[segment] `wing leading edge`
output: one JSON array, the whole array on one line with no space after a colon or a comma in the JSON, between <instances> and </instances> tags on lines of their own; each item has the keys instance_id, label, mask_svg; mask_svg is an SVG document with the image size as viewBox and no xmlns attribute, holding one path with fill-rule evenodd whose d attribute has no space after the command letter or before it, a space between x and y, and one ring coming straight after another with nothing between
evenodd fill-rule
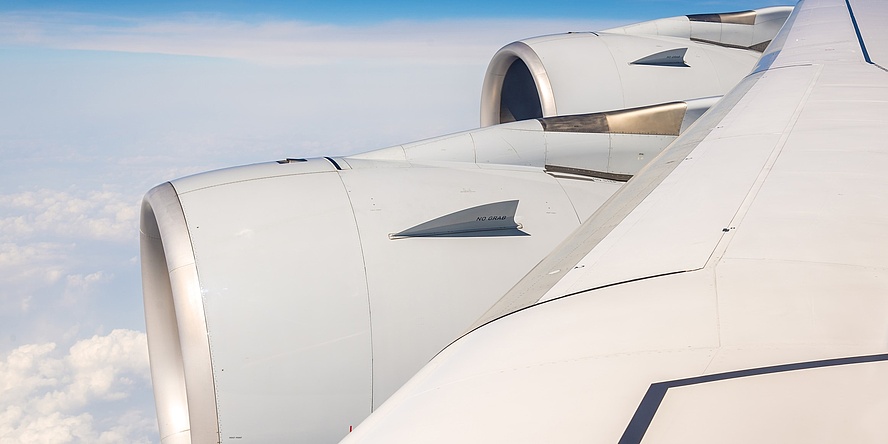
<instances>
[{"instance_id":1,"label":"wing leading edge","mask_svg":"<svg viewBox=\"0 0 888 444\"><path fill-rule=\"evenodd\" d=\"M881 67L888 35L877 25L888 9L878 2L807 0L799 4L753 73L625 186L486 314L468 334L453 342L343 442L618 442L878 441L884 437L883 419L888 413L886 342L888 299L888 207L886 200L888 73Z\"/></svg>"}]
</instances>

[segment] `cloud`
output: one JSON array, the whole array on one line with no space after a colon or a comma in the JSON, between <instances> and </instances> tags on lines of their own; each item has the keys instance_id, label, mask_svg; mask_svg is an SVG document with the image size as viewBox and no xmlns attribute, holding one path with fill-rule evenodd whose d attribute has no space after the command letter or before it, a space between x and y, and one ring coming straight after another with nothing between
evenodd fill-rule
<instances>
[{"instance_id":1,"label":"cloud","mask_svg":"<svg viewBox=\"0 0 888 444\"><path fill-rule=\"evenodd\" d=\"M14 293L18 293L21 297L22 311L27 311L32 296L28 293L36 288L43 288L53 285L63 277L70 261L69 254L75 245L63 243L38 241L22 244L7 242L0 242L0 304Z\"/></svg>"},{"instance_id":2,"label":"cloud","mask_svg":"<svg viewBox=\"0 0 888 444\"><path fill-rule=\"evenodd\" d=\"M113 279L113 274L102 271L86 274L70 274L66 276L66 284L64 292L63 301L69 305L76 304L81 297L90 294L91 290L98 284Z\"/></svg>"},{"instance_id":3,"label":"cloud","mask_svg":"<svg viewBox=\"0 0 888 444\"><path fill-rule=\"evenodd\" d=\"M59 243L45 242L38 242L22 245L10 242L0 243L0 267L5 268L40 261L47 261L59 258L63 256L63 252L67 246ZM7 227L3 227L0 231L4 233L2 236L6 236L5 231ZM0 227L2 227L2 222L0 222ZM54 280L57 280L57 275ZM6 219L0 219L2 221Z\"/></svg>"},{"instance_id":4,"label":"cloud","mask_svg":"<svg viewBox=\"0 0 888 444\"><path fill-rule=\"evenodd\" d=\"M51 443L94 442L151 442L156 428L150 408L128 402L132 394L144 391L150 381L146 337L145 333L129 330L117 329L104 336L97 335L77 342L61 357L55 343L29 344L13 349L0 364L0 441L12 443L38 442ZM97 420L90 411L97 405L111 405L108 416Z\"/></svg>"},{"instance_id":5,"label":"cloud","mask_svg":"<svg viewBox=\"0 0 888 444\"><path fill-rule=\"evenodd\" d=\"M111 276L104 272L100 271L85 275L79 274L67 276L67 285L66 290L71 291L84 292L89 290L94 284L110 279Z\"/></svg>"},{"instance_id":6,"label":"cloud","mask_svg":"<svg viewBox=\"0 0 888 444\"><path fill-rule=\"evenodd\" d=\"M78 265L78 250L75 245L43 242L20 245L12 243L0 243L0 322L4 315L16 317L26 313L34 313L35 306L38 312L49 313L51 309L59 309L70 314L70 307L79 305L81 309L87 306L85 302L101 297L108 283L115 279L115 274L109 271L76 272L85 265ZM121 260L121 265L125 269L134 263L130 260ZM95 262L86 266L95 267Z\"/></svg>"},{"instance_id":7,"label":"cloud","mask_svg":"<svg viewBox=\"0 0 888 444\"><path fill-rule=\"evenodd\" d=\"M0 251L0 265L5 261L21 261L34 246L21 246L12 242L31 237L45 238L49 235L66 237L72 239L110 240L114 241L135 240L138 230L139 200L133 197L106 190L92 190L79 192L75 190L38 189L40 190L0 195L0 242L5 242L6 248Z\"/></svg>"},{"instance_id":8,"label":"cloud","mask_svg":"<svg viewBox=\"0 0 888 444\"><path fill-rule=\"evenodd\" d=\"M602 29L618 25L616 21L533 19L510 20L498 19L456 19L425 21L405 20L366 25L336 25L282 20L246 21L207 16L181 15L160 19L126 19L84 14L62 14L0 13L0 45L36 46L69 49L134 52L217 57L280 64L314 64L337 63L347 60L396 60L403 63L444 64L472 62L489 58L494 50L512 40L539 34Z\"/></svg>"},{"instance_id":9,"label":"cloud","mask_svg":"<svg viewBox=\"0 0 888 444\"><path fill-rule=\"evenodd\" d=\"M103 190L86 191L42 189L10 194L0 194L0 315L32 312L38 305L45 311L48 304L69 306L93 294L96 286L114 279L114 273L98 268L115 266L113 257L103 265L96 264L98 251L108 250L110 245L117 245L121 248L134 249L138 235L138 199L120 193ZM94 257L86 269L83 258ZM117 261L130 264L125 258Z\"/></svg>"}]
</instances>

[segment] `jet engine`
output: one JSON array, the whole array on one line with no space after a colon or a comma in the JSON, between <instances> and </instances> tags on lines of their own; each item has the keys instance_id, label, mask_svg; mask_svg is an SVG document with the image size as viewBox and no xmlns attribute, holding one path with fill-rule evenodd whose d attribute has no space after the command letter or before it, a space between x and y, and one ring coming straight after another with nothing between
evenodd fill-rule
<instances>
[{"instance_id":1,"label":"jet engine","mask_svg":"<svg viewBox=\"0 0 888 444\"><path fill-rule=\"evenodd\" d=\"M749 11L721 14L699 14L662 19L598 32L574 32L532 38L511 43L498 51L490 62L483 84L481 102L481 126L542 117L605 111L694 98L722 95L746 75L792 11L792 7L772 7Z\"/></svg>"},{"instance_id":2,"label":"jet engine","mask_svg":"<svg viewBox=\"0 0 888 444\"><path fill-rule=\"evenodd\" d=\"M300 442L328 442L340 439L411 376L412 372L468 325L589 214L587 209L596 207L620 186L614 181L585 182L566 186L539 168L494 166L484 168L412 166L402 163L342 158L292 159L213 172L161 184L146 195L142 213L142 253L146 314L153 379L163 442L215 442L221 430L223 441L245 438L263 443L296 436Z\"/></svg>"}]
</instances>

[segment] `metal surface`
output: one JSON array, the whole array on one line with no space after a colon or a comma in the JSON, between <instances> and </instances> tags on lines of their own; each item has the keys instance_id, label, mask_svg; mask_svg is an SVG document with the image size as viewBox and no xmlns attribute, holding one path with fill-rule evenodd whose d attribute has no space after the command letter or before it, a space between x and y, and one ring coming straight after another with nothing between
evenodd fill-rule
<instances>
[{"instance_id":1,"label":"metal surface","mask_svg":"<svg viewBox=\"0 0 888 444\"><path fill-rule=\"evenodd\" d=\"M684 119L687 106L683 101L652 106L611 112L606 114L610 131L614 133L630 134L668 135L678 136Z\"/></svg>"},{"instance_id":2,"label":"metal surface","mask_svg":"<svg viewBox=\"0 0 888 444\"><path fill-rule=\"evenodd\" d=\"M888 31L883 24L888 22L888 11L879 7L880 3L877 1L854 1L846 4L854 15L859 42L862 41L866 48L866 52L869 57L869 62L880 66L884 68L888 65L888 42L886 42L885 36Z\"/></svg>"},{"instance_id":3,"label":"metal surface","mask_svg":"<svg viewBox=\"0 0 888 444\"><path fill-rule=\"evenodd\" d=\"M463 162L478 165L504 165L542 168L548 165L594 171L621 176L634 174L673 140L680 133L689 127L708 109L718 101L719 96L631 109L512 122L350 156L343 160L342 165L352 164L378 167L382 165L389 167L416 165L435 165L441 162Z\"/></svg>"},{"instance_id":4,"label":"metal surface","mask_svg":"<svg viewBox=\"0 0 888 444\"><path fill-rule=\"evenodd\" d=\"M596 133L641 134L648 135L665 135L678 136L682 127L688 105L684 102L676 102L650 106L600 113L552 117L539 119L544 131L555 132Z\"/></svg>"},{"instance_id":5,"label":"metal surface","mask_svg":"<svg viewBox=\"0 0 888 444\"><path fill-rule=\"evenodd\" d=\"M494 318L452 343L347 438L344 443L410 442L420 435L427 442L618 442L653 384L668 388L641 442L882 442L888 413L888 365L885 361L888 301L888 229L888 210L884 204L888 163L883 141L888 140L888 75L865 59L843 0L807 0L795 10L758 68L623 188L510 293L515 299L503 300ZM882 2L850 2L855 14L881 16L888 10ZM878 46L888 42L888 34L881 26L870 39Z\"/></svg>"},{"instance_id":6,"label":"metal surface","mask_svg":"<svg viewBox=\"0 0 888 444\"><path fill-rule=\"evenodd\" d=\"M514 42L500 49L494 57L487 69L482 87L481 106L481 126L485 127L500 123L503 81L509 69L516 60L520 59L526 66L533 78L537 91L543 116L552 116L558 114L555 98L545 66L535 51L524 42Z\"/></svg>"},{"instance_id":7,"label":"metal surface","mask_svg":"<svg viewBox=\"0 0 888 444\"><path fill-rule=\"evenodd\" d=\"M560 173L575 176L587 177L610 180L620 182L625 182L631 179L632 175L620 174L597 171L575 168L553 165L546 165L546 173Z\"/></svg>"},{"instance_id":8,"label":"metal surface","mask_svg":"<svg viewBox=\"0 0 888 444\"><path fill-rule=\"evenodd\" d=\"M611 132L606 113L594 113L592 114L587 114L560 116L538 119L542 125L544 131L555 132L596 133L607 133Z\"/></svg>"},{"instance_id":9,"label":"metal surface","mask_svg":"<svg viewBox=\"0 0 888 444\"><path fill-rule=\"evenodd\" d=\"M669 389L755 376L815 369L848 365L888 361L888 354L878 354L876 355L860 356L794 363L765 367L740 370L661 382L651 384L620 439L618 444L633 444L641 442L657 411L666 396Z\"/></svg>"},{"instance_id":10,"label":"metal surface","mask_svg":"<svg viewBox=\"0 0 888 444\"><path fill-rule=\"evenodd\" d=\"M793 8L789 6L776 6L737 13L719 14L702 14L662 19L606 30L611 33L621 33L633 35L653 35L679 37L707 45L715 45L727 48L740 49L758 52L762 52L777 33L789 15Z\"/></svg>"},{"instance_id":11,"label":"metal surface","mask_svg":"<svg viewBox=\"0 0 888 444\"><path fill-rule=\"evenodd\" d=\"M687 49L688 48L677 48L652 54L631 62L629 64L640 65L676 67L688 67L684 59Z\"/></svg>"},{"instance_id":12,"label":"metal surface","mask_svg":"<svg viewBox=\"0 0 888 444\"><path fill-rule=\"evenodd\" d=\"M557 180L538 170L522 169L448 168L436 167L354 170L341 178L349 191L357 222L361 230L371 303L374 351L374 398L377 407L450 340L467 326L503 292L587 216L576 209L584 203L598 205L620 185L613 183L583 182L584 190L570 200ZM396 229L427 221L450 209L470 207L511 197L521 198L517 216L528 236L505 236L428 238L422 237L392 241L386 235Z\"/></svg>"},{"instance_id":13,"label":"metal surface","mask_svg":"<svg viewBox=\"0 0 888 444\"><path fill-rule=\"evenodd\" d=\"M439 161L413 165L405 161L335 158L340 170L325 158L283 163L274 162L222 170L180 179L184 192L167 184L150 193L142 216L145 222L145 297L159 414L163 425L164 444L190 438L196 430L181 418L197 406L187 401L208 382L214 385L219 427L214 431L223 442L243 440L271 441L289 439L328 443L339 439L383 401L585 218L620 185L612 182L575 181L565 185L536 167ZM494 216L492 223L500 230L391 241L387 233L439 217L446 209L478 207L472 219ZM155 287L175 288L178 271L194 273L194 287L207 317L201 333L179 331L185 310L174 304L173 290L159 291ZM202 382L187 381L185 365L196 357L178 344L207 337L212 350L212 367ZM151 228L161 201L170 204L179 222L160 224L180 230ZM417 158L423 149L439 154L451 139L407 148ZM155 252L166 244L177 259L168 260ZM515 219L516 197L521 199L520 225ZM487 138L478 136L478 149L483 154ZM415 290L419 284L433 286L418 295ZM170 280L167 261L177 267ZM164 199L157 198L158 189L166 192ZM185 246L183 254L172 245Z\"/></svg>"},{"instance_id":14,"label":"metal surface","mask_svg":"<svg viewBox=\"0 0 888 444\"><path fill-rule=\"evenodd\" d=\"M722 23L746 25L754 25L756 22L756 11L752 10L746 10L748 11L743 11L727 13L709 14L695 14L687 16L690 21L697 22L703 22Z\"/></svg>"},{"instance_id":15,"label":"metal surface","mask_svg":"<svg viewBox=\"0 0 888 444\"><path fill-rule=\"evenodd\" d=\"M770 40L762 42L747 46L743 45L727 43L716 41L709 40L702 38L691 38L692 41L720 46L727 48L732 48L736 49L749 50L761 53L764 52L767 47L770 43Z\"/></svg>"},{"instance_id":16,"label":"metal surface","mask_svg":"<svg viewBox=\"0 0 888 444\"><path fill-rule=\"evenodd\" d=\"M252 177L253 167L244 167L242 180L227 181L236 171L223 171L219 178L226 183L179 193L191 236L206 314L208 333L211 346L221 440L269 442L288 436L306 442L334 442L371 411L372 399L372 354L369 298L359 235L347 194L336 170L326 158L296 164L270 166L288 170L291 174L272 177ZM326 165L331 171L315 172L314 161ZM214 174L209 172L202 180L212 182Z\"/></svg>"},{"instance_id":17,"label":"metal surface","mask_svg":"<svg viewBox=\"0 0 888 444\"><path fill-rule=\"evenodd\" d=\"M771 20L756 26L716 24L720 29L707 28L693 32L687 18L682 17L687 29L669 33L669 26L664 26L662 35L634 33L628 27L597 33L572 33L539 37L512 43L495 54L489 65L482 89L481 126L486 127L511 120L510 113L503 113L503 79L517 58L523 60L535 82L541 103L542 118L592 113L637 107L660 103L722 95L748 73L757 60L758 53L692 41L697 38L745 46L751 46L771 39L787 15L767 13ZM722 30L721 26L739 26L741 30ZM686 49L677 60L682 48Z\"/></svg>"},{"instance_id":18,"label":"metal surface","mask_svg":"<svg viewBox=\"0 0 888 444\"><path fill-rule=\"evenodd\" d=\"M472 236L497 235L495 232L509 231L501 235L527 235L519 231L520 225L514 221L519 200L512 200L481 205L457 211L431 220L388 236L393 239L411 237L442 237L455 235Z\"/></svg>"},{"instance_id":19,"label":"metal surface","mask_svg":"<svg viewBox=\"0 0 888 444\"><path fill-rule=\"evenodd\" d=\"M642 169L637 177L617 192L578 229L566 239L483 315L469 330L476 328L504 315L527 307L539 301L570 270L638 206L680 163L715 127L752 86L757 78L748 78L734 89L729 97L724 98L699 120L695 128L678 139Z\"/></svg>"},{"instance_id":20,"label":"metal surface","mask_svg":"<svg viewBox=\"0 0 888 444\"><path fill-rule=\"evenodd\" d=\"M143 199L141 226L141 249L143 269L143 288L151 365L161 439L163 443L196 442L214 442L218 440L218 427L214 381L203 301L190 238L185 219L176 191L171 184L166 183L151 190Z\"/></svg>"},{"instance_id":21,"label":"metal surface","mask_svg":"<svg viewBox=\"0 0 888 444\"><path fill-rule=\"evenodd\" d=\"M829 358L883 353L888 291L882 256L861 239L884 245L880 222L887 219L875 191L887 188L878 174L858 176L859 171L884 170L881 160L834 154L833 150L870 153L874 126L859 114L886 116L879 81L855 65L863 47L874 64L884 52L885 31L871 31L885 8L852 2L860 27L841 21L853 34L825 32L841 3L819 2L787 21L798 33L774 36L791 9L772 8L702 20L677 17L595 33L573 33L533 38L505 46L490 62L482 93L482 124L491 126L347 157L283 160L188 176L150 191L142 208L142 247L149 348L163 443L232 441L363 442L606 442L618 439L650 384ZM786 381L772 371L766 378L735 378L671 388L648 423L645 439L681 442L675 429L685 411L726 429L725 419L697 409L715 394L741 401L718 409L737 413L753 404L742 396L792 386L795 390L854 378L852 400L883 375L884 367L872 366L864 376L852 364ZM839 410L819 407L812 397L778 397L792 411L846 418L862 403ZM758 47L774 39L764 56L733 47ZM819 239L842 239L829 248L817 249ZM677 47L685 67L666 66L678 57ZM835 227L853 227L847 240ZM496 125L503 120L530 117L539 118ZM873 415L888 415L888 404Z\"/></svg>"}]
</instances>

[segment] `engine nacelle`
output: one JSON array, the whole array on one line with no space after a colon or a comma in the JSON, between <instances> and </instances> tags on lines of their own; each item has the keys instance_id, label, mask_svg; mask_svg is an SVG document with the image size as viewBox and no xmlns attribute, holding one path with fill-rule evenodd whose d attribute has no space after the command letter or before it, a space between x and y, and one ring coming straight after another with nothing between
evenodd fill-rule
<instances>
[{"instance_id":1,"label":"engine nacelle","mask_svg":"<svg viewBox=\"0 0 888 444\"><path fill-rule=\"evenodd\" d=\"M142 256L146 319L154 387L163 442L211 442L231 440L321 442L337 442L439 350L460 333L621 185L612 181L579 181L553 177L537 167L415 166L405 163L367 160L328 159L289 160L222 170L177 180L154 188L144 199L142 215Z\"/></svg>"},{"instance_id":2,"label":"engine nacelle","mask_svg":"<svg viewBox=\"0 0 888 444\"><path fill-rule=\"evenodd\" d=\"M738 13L693 15L657 20L600 32L569 33L532 38L512 43L499 50L490 62L483 84L481 100L481 126L535 118L606 111L702 97L723 95L752 69L767 44L777 33L791 11L792 7L772 7Z\"/></svg>"}]
</instances>

